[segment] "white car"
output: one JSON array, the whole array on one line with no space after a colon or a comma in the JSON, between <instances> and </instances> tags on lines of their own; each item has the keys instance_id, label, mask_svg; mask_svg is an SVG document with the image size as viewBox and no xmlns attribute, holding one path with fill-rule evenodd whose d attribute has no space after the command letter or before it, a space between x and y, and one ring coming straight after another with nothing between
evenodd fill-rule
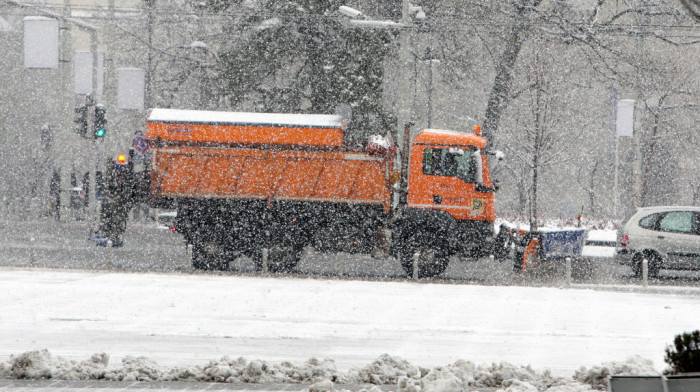
<instances>
[{"instance_id":1,"label":"white car","mask_svg":"<svg viewBox=\"0 0 700 392\"><path fill-rule=\"evenodd\" d=\"M661 206L655 207L638 208L624 219L617 234L615 258L619 263L631 266L636 276L642 276L642 260L648 260L649 276L656 276L661 269L686 270L700 270L700 207Z\"/></svg>"}]
</instances>

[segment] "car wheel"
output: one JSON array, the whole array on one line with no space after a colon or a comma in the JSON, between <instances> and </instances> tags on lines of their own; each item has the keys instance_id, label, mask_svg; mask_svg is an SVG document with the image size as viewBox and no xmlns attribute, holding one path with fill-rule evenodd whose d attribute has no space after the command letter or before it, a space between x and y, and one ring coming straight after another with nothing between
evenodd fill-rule
<instances>
[{"instance_id":1,"label":"car wheel","mask_svg":"<svg viewBox=\"0 0 700 392\"><path fill-rule=\"evenodd\" d=\"M649 276L652 277L658 277L661 267L662 261L661 256L656 253L650 253L649 258L648 256L649 268Z\"/></svg>"},{"instance_id":2,"label":"car wheel","mask_svg":"<svg viewBox=\"0 0 700 392\"><path fill-rule=\"evenodd\" d=\"M648 263L648 271L649 277L657 277L661 268L662 259L656 252L650 251L646 251L637 253L633 257L632 268L635 278L641 278L643 273L643 267L642 263L645 258Z\"/></svg>"}]
</instances>

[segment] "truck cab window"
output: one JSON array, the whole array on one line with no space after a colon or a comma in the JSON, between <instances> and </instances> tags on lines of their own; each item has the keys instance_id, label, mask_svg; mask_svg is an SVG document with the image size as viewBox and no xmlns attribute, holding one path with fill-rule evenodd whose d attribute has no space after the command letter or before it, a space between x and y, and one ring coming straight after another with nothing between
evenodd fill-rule
<instances>
[{"instance_id":1,"label":"truck cab window","mask_svg":"<svg viewBox=\"0 0 700 392\"><path fill-rule=\"evenodd\" d=\"M423 174L430 175L452 177L456 177L461 179L466 182L471 183L475 182L475 170L472 155L473 151L469 149L457 148L426 148L423 153Z\"/></svg>"}]
</instances>

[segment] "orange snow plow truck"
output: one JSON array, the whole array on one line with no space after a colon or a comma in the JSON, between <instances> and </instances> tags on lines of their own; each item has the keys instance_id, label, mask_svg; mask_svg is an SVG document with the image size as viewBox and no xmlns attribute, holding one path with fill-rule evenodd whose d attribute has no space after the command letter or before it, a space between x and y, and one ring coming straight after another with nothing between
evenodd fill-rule
<instances>
[{"instance_id":1,"label":"orange snow plow truck","mask_svg":"<svg viewBox=\"0 0 700 392\"><path fill-rule=\"evenodd\" d=\"M307 245L321 252L369 253L376 257L396 256L408 276L428 277L443 273L453 255L476 257L491 254L494 242L494 187L490 174L486 139L479 135L440 130L422 130L410 144L409 161L399 166L391 137L372 136L364 148L347 148L343 143L345 123L339 115L275 114L152 109L148 119L146 136L151 150L148 199L153 207L177 209L175 228L192 247L192 267L200 269L225 269L237 256L249 256L260 267L274 272L294 269Z\"/></svg>"}]
</instances>

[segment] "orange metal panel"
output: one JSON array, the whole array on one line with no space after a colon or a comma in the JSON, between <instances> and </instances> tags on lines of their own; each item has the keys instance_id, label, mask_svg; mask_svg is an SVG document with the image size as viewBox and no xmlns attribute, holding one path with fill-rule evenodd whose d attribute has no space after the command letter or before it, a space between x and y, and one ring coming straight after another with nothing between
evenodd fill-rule
<instances>
[{"instance_id":1,"label":"orange metal panel","mask_svg":"<svg viewBox=\"0 0 700 392\"><path fill-rule=\"evenodd\" d=\"M385 182L384 175L384 169L379 161L367 161L362 163L362 170L359 171L354 184L352 196L363 199L380 199L387 196L381 187L378 187L377 184L381 184Z\"/></svg>"},{"instance_id":2,"label":"orange metal panel","mask_svg":"<svg viewBox=\"0 0 700 392\"><path fill-rule=\"evenodd\" d=\"M181 167L181 170L186 170L190 175L181 175L181 184L180 193L189 194L198 194L197 188L200 181L206 177L209 173L206 169L206 165L208 161L208 157L205 155L195 155L188 157L186 167ZM196 168L200 170L193 172L189 168Z\"/></svg>"},{"instance_id":3,"label":"orange metal panel","mask_svg":"<svg viewBox=\"0 0 700 392\"><path fill-rule=\"evenodd\" d=\"M269 151L247 148L164 147L154 146L153 150L152 191L158 197L191 197L257 199L383 204L385 211L389 210L391 190L384 175L388 162L367 154L354 153L347 155L341 152L297 151Z\"/></svg>"},{"instance_id":4,"label":"orange metal panel","mask_svg":"<svg viewBox=\"0 0 700 392\"><path fill-rule=\"evenodd\" d=\"M188 167L191 160L190 156L184 155L172 155L167 159L163 159L163 163L165 163L164 170L161 171L162 175L162 181L160 184L160 191L166 193L179 194L183 184L187 176L182 173L188 171Z\"/></svg>"},{"instance_id":5,"label":"orange metal panel","mask_svg":"<svg viewBox=\"0 0 700 392\"><path fill-rule=\"evenodd\" d=\"M280 197L295 197L306 198L310 197L313 192L317 179L320 174L324 164L324 159L319 159L298 158L294 159L289 159L285 172L280 184L276 190L275 196Z\"/></svg>"},{"instance_id":6,"label":"orange metal panel","mask_svg":"<svg viewBox=\"0 0 700 392\"><path fill-rule=\"evenodd\" d=\"M180 142L217 143L230 144L250 144L254 145L263 144L338 147L342 145L343 133L342 129L324 128L282 127L241 125L217 125L195 124L161 123L154 123L150 122L147 126L147 139L157 139Z\"/></svg>"},{"instance_id":7,"label":"orange metal panel","mask_svg":"<svg viewBox=\"0 0 700 392\"><path fill-rule=\"evenodd\" d=\"M311 196L319 198L326 198L331 199L336 197L336 191L339 186L340 181L347 180L346 170L347 166L345 162L338 160L327 160L324 165L323 169L318 178Z\"/></svg>"},{"instance_id":8,"label":"orange metal panel","mask_svg":"<svg viewBox=\"0 0 700 392\"><path fill-rule=\"evenodd\" d=\"M211 155L206 168L205 174L200 182L198 189L199 194L206 195L216 195L221 196L231 192L235 186L241 171L240 166L243 161L243 157L232 157Z\"/></svg>"}]
</instances>

